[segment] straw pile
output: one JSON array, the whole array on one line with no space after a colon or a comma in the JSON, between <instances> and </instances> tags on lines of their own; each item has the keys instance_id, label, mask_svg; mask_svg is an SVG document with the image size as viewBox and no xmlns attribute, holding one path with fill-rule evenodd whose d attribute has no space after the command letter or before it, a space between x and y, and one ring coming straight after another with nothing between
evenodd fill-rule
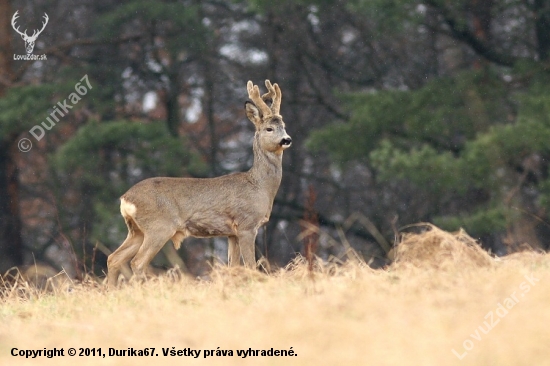
<instances>
[{"instance_id":1,"label":"straw pile","mask_svg":"<svg viewBox=\"0 0 550 366\"><path fill-rule=\"evenodd\" d=\"M457 232L452 233L444 231L431 224L422 224L422 227L427 229L420 233L406 233L402 234L400 242L395 249L395 257L394 266L411 265L417 267L425 267L438 268L464 266L486 267L494 264L493 258L484 250L479 245L476 240L471 237L462 229Z\"/></svg>"}]
</instances>

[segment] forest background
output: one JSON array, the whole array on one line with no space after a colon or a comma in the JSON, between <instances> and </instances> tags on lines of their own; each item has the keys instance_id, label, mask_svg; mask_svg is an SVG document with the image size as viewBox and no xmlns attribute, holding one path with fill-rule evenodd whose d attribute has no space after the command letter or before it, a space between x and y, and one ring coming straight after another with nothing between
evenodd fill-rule
<instances>
[{"instance_id":1,"label":"forest background","mask_svg":"<svg viewBox=\"0 0 550 366\"><path fill-rule=\"evenodd\" d=\"M127 231L118 210L118 197L139 180L154 176L213 177L251 167L253 126L244 116L247 80L261 85L266 78L278 83L284 92L281 111L294 145L284 153L283 178L270 220L257 238L257 257L265 257L272 266L283 266L304 250L305 227L319 227L316 252L322 259L343 258L348 244L373 267L384 265L398 228L419 222L432 222L448 231L463 228L491 252L501 256L528 246L546 251L549 247L550 174L550 1L542 0L352 0L270 1L260 0L98 1L36 0L32 1L0 0L0 272L16 265L42 262L77 277L87 270L100 274L106 267L106 255L123 241ZM177 254L167 248L154 262L159 266L178 264L194 275L203 275L213 262L226 260L225 240L187 239ZM11 23L17 10L19 31L41 29L47 13L48 23L37 38L33 53L48 58L36 61L18 60L17 55L26 55L25 44ZM67 99L86 75L90 86L78 102L53 127L46 119ZM44 124L44 136L39 140L28 131Z\"/></svg>"}]
</instances>

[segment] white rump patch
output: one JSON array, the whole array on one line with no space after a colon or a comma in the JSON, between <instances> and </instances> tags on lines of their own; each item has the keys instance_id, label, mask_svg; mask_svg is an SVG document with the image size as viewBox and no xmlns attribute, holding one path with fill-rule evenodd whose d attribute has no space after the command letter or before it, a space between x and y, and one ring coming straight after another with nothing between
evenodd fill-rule
<instances>
[{"instance_id":1,"label":"white rump patch","mask_svg":"<svg viewBox=\"0 0 550 366\"><path fill-rule=\"evenodd\" d=\"M127 201L123 198L121 198L121 201L120 210L123 217L131 217L133 218L137 211L136 206L132 203Z\"/></svg>"}]
</instances>

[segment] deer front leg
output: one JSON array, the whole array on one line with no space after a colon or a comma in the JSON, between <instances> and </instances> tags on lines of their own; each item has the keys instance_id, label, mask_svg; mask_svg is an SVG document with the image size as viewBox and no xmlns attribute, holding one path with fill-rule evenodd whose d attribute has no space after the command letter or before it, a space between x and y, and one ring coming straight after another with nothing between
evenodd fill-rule
<instances>
[{"instance_id":1,"label":"deer front leg","mask_svg":"<svg viewBox=\"0 0 550 366\"><path fill-rule=\"evenodd\" d=\"M237 240L238 240L236 236L232 236L228 237L228 265L232 267L239 266L240 264L241 253Z\"/></svg>"},{"instance_id":2,"label":"deer front leg","mask_svg":"<svg viewBox=\"0 0 550 366\"><path fill-rule=\"evenodd\" d=\"M240 253L243 259L244 266L248 268L255 269L256 267L255 250L255 240L257 233L257 229L252 231L240 232L238 236L238 248L240 249Z\"/></svg>"}]
</instances>

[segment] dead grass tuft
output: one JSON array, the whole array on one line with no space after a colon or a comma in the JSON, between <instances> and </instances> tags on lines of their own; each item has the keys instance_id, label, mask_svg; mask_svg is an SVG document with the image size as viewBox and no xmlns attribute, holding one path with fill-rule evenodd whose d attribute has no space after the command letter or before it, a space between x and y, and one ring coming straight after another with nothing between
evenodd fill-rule
<instances>
[{"instance_id":1,"label":"dead grass tuft","mask_svg":"<svg viewBox=\"0 0 550 366\"><path fill-rule=\"evenodd\" d=\"M431 224L422 224L423 232L419 233L406 233L402 234L401 240L396 249L395 260L393 266L397 267L410 265L423 268L429 267L438 269L462 267L489 267L494 265L494 259L484 250L479 245L476 240L471 237L462 229L454 233L446 232Z\"/></svg>"},{"instance_id":2,"label":"dead grass tuft","mask_svg":"<svg viewBox=\"0 0 550 366\"><path fill-rule=\"evenodd\" d=\"M55 272L52 268L38 265L31 266L13 267L0 277L0 304L5 303L14 303L31 302L51 295L55 296L70 293L79 290L105 289L101 282L97 277L90 275L85 275L81 281L76 282L67 276L65 272Z\"/></svg>"},{"instance_id":3,"label":"dead grass tuft","mask_svg":"<svg viewBox=\"0 0 550 366\"><path fill-rule=\"evenodd\" d=\"M218 279L225 279L233 281L238 283L241 282L258 281L263 282L269 276L262 272L240 266L238 267L229 267L222 264L216 264L213 269L210 276L214 281Z\"/></svg>"}]
</instances>

